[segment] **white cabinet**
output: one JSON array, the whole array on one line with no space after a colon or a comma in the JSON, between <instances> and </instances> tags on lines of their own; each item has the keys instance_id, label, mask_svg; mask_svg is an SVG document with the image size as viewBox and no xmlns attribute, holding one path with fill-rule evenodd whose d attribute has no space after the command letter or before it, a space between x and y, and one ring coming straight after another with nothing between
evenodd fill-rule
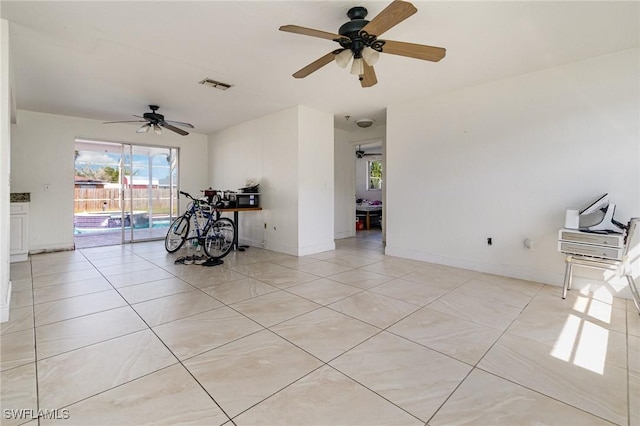
<instances>
[{"instance_id":1,"label":"white cabinet","mask_svg":"<svg viewBox=\"0 0 640 426\"><path fill-rule=\"evenodd\" d=\"M14 202L10 204L10 261L13 262L27 261L29 249L28 244L29 239L28 232L28 223L29 203L25 202Z\"/></svg>"}]
</instances>

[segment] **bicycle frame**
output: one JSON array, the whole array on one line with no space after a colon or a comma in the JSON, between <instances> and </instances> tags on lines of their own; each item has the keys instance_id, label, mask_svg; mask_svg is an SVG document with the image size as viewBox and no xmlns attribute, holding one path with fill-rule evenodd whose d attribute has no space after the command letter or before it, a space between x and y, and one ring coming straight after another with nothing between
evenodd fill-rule
<instances>
[{"instance_id":1,"label":"bicycle frame","mask_svg":"<svg viewBox=\"0 0 640 426\"><path fill-rule=\"evenodd\" d=\"M185 238L185 242L197 240L199 244L203 245L204 237L211 226L212 226L216 219L216 215L215 210L208 212L200 205L203 201L195 199L191 197L192 199L190 206L184 214L190 222L191 221L194 225L195 235ZM200 218L206 218L206 221L201 229Z\"/></svg>"}]
</instances>

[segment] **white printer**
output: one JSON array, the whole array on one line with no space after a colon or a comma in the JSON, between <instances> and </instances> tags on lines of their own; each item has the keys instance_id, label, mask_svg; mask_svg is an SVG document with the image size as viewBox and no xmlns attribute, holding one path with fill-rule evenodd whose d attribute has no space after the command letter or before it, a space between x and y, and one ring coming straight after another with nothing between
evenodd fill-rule
<instances>
[{"instance_id":1,"label":"white printer","mask_svg":"<svg viewBox=\"0 0 640 426\"><path fill-rule=\"evenodd\" d=\"M598 198L580 211L576 210L567 210L565 217L565 229L574 229L587 232L624 234L627 227L614 219L615 204L609 204L609 195L606 193Z\"/></svg>"}]
</instances>

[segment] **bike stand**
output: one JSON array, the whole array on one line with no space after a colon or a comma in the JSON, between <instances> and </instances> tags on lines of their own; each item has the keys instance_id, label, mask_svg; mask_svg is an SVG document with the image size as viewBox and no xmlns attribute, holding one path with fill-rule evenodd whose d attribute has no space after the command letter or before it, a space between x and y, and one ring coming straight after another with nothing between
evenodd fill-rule
<instances>
[{"instance_id":1,"label":"bike stand","mask_svg":"<svg viewBox=\"0 0 640 426\"><path fill-rule=\"evenodd\" d=\"M225 262L221 259L209 258L206 262L201 265L202 266L216 266L221 265Z\"/></svg>"}]
</instances>

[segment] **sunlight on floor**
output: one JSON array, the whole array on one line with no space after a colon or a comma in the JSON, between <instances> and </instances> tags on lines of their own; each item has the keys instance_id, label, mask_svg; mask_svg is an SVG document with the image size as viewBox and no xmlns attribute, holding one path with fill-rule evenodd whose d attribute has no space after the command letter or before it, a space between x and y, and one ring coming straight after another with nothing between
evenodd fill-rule
<instances>
[{"instance_id":1,"label":"sunlight on floor","mask_svg":"<svg viewBox=\"0 0 640 426\"><path fill-rule=\"evenodd\" d=\"M551 353L551 356L602 375L605 368L609 336L609 330L597 324L599 322L611 324L612 304L590 297L578 297L573 307L574 310L582 315L570 314L567 319Z\"/></svg>"}]
</instances>

